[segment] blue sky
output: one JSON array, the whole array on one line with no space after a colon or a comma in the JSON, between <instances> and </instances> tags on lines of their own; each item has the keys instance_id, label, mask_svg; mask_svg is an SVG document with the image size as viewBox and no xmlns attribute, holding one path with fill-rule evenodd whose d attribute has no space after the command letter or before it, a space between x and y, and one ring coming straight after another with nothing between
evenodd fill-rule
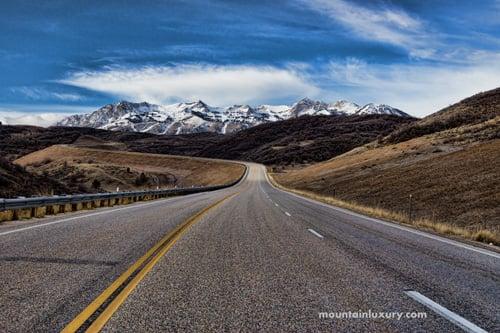
<instances>
[{"instance_id":1,"label":"blue sky","mask_svg":"<svg viewBox=\"0 0 500 333\"><path fill-rule=\"evenodd\" d=\"M237 103L260 104L290 104L305 96L328 101L347 99L361 104L372 102L389 104L417 116L424 116L472 94L500 86L500 1L419 1L415 0L395 1L302 0L276 1L64 1L48 1L2 0L0 6L0 119L7 122L47 124L67 113L89 112L104 104L123 100L169 103L201 99L212 105L224 106Z\"/></svg>"}]
</instances>

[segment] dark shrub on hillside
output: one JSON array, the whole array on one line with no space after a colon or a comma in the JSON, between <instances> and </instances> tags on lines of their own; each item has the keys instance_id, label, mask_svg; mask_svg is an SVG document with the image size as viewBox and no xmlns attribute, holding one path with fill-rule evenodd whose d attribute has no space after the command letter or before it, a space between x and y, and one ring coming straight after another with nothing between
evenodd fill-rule
<instances>
[{"instance_id":1,"label":"dark shrub on hillside","mask_svg":"<svg viewBox=\"0 0 500 333\"><path fill-rule=\"evenodd\" d=\"M387 136L384 141L388 143L396 143L406 141L418 137L462 126L477 124L486 121L495 117L500 116L500 87L493 90L475 95L430 115L416 122L404 126Z\"/></svg>"},{"instance_id":2,"label":"dark shrub on hillside","mask_svg":"<svg viewBox=\"0 0 500 333\"><path fill-rule=\"evenodd\" d=\"M395 116L381 115L369 115L365 116L306 116L279 122L263 124L226 136L217 143L207 147L198 155L206 157L254 161L269 164L311 163L326 160L374 140L381 136L385 136L400 126L415 121L415 118L403 118Z\"/></svg>"}]
</instances>

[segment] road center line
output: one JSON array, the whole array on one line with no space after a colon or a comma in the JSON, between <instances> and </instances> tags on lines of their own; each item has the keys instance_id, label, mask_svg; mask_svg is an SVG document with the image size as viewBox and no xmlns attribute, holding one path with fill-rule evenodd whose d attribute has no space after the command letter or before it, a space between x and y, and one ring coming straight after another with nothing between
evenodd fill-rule
<instances>
[{"instance_id":1,"label":"road center line","mask_svg":"<svg viewBox=\"0 0 500 333\"><path fill-rule=\"evenodd\" d=\"M225 201L238 195L240 193L235 193L227 196L203 209L179 225L172 231L166 235L114 281L91 303L79 314L63 329L63 333L77 332L83 329L87 332L99 332L137 286L140 282L152 269L156 264L182 236L193 225L203 217L206 213L220 205ZM98 315L94 319L94 313Z\"/></svg>"},{"instance_id":2,"label":"road center line","mask_svg":"<svg viewBox=\"0 0 500 333\"><path fill-rule=\"evenodd\" d=\"M276 203L274 203L276 207L280 206Z\"/></svg>"},{"instance_id":3,"label":"road center line","mask_svg":"<svg viewBox=\"0 0 500 333\"><path fill-rule=\"evenodd\" d=\"M291 214L287 212L285 212L286 215L290 217L291 217Z\"/></svg>"},{"instance_id":4,"label":"road center line","mask_svg":"<svg viewBox=\"0 0 500 333\"><path fill-rule=\"evenodd\" d=\"M316 236L322 239L325 237L323 236L314 230L313 229L309 229L307 230Z\"/></svg>"},{"instance_id":5,"label":"road center line","mask_svg":"<svg viewBox=\"0 0 500 333\"><path fill-rule=\"evenodd\" d=\"M445 318L454 324L458 326L467 332L476 333L486 333L488 332L469 321L444 307L421 294L416 291L404 291L408 296L418 302Z\"/></svg>"}]
</instances>

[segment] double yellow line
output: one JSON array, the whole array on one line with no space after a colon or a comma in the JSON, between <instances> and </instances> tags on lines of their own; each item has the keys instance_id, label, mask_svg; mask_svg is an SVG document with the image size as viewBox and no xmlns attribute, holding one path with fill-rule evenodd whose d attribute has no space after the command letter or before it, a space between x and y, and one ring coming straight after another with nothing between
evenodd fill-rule
<instances>
[{"instance_id":1,"label":"double yellow line","mask_svg":"<svg viewBox=\"0 0 500 333\"><path fill-rule=\"evenodd\" d=\"M228 199L237 195L239 193L235 193L227 196L211 205L203 209L180 225L171 232L165 236L144 255L131 266L106 289L62 330L63 333L82 331L91 332L99 332L104 326L114 313L126 299L139 283L155 265L160 259L192 225L196 223L205 213L221 204ZM91 319L96 316L95 320Z\"/></svg>"}]
</instances>

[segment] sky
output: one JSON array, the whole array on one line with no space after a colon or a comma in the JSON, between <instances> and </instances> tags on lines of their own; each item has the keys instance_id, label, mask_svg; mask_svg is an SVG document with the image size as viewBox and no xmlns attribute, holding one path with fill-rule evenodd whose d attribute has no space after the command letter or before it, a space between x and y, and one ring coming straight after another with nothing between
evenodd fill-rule
<instances>
[{"instance_id":1,"label":"sky","mask_svg":"<svg viewBox=\"0 0 500 333\"><path fill-rule=\"evenodd\" d=\"M216 107L237 104L291 104L304 97L331 102L342 99L362 104L371 102L389 104L420 118L473 94L500 86L500 0L464 1L424 0L374 1L321 0L255 1L238 0L224 1L159 1L1 0L0 8L0 122L50 125L65 115L92 111L103 105L123 100L164 104L201 100Z\"/></svg>"}]
</instances>

